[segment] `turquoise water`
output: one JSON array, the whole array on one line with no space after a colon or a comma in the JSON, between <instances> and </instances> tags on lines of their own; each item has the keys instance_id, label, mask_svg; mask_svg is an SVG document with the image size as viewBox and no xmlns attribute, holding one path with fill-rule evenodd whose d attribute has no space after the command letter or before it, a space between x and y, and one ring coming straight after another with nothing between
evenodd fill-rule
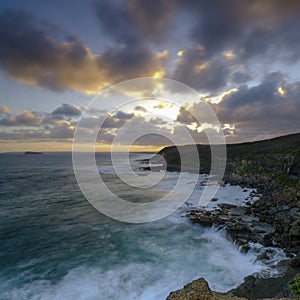
<instances>
[{"instance_id":1,"label":"turquoise water","mask_svg":"<svg viewBox=\"0 0 300 300\"><path fill-rule=\"evenodd\" d=\"M211 287L223 292L242 282L244 276L262 269L261 265L255 264L255 255L250 254L244 255L219 233L192 225L182 216L184 208L161 220L145 224L126 224L110 219L94 209L84 197L79 189L73 172L71 154L26 155L22 154L0 154L0 299L156 299L165 299L169 292L180 288L189 281L204 276L209 282ZM98 165L108 171L103 175L113 186L115 178L109 173L110 161L107 155L100 153L97 157ZM142 156L136 154L132 159L137 159Z\"/></svg>"}]
</instances>

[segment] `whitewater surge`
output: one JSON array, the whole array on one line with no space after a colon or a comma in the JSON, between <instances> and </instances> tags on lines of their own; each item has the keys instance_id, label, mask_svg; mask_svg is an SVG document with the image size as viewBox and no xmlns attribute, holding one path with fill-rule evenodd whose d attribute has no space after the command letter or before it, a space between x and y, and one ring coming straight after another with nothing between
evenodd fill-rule
<instances>
[{"instance_id":1,"label":"whitewater surge","mask_svg":"<svg viewBox=\"0 0 300 300\"><path fill-rule=\"evenodd\" d=\"M146 251L148 255L140 263L123 261L120 255L120 265L113 265L110 269L105 271L99 266L88 267L84 265L69 271L59 282L52 283L48 280L37 280L18 289L14 289L6 294L8 299L67 299L135 299L150 300L165 299L170 291L178 289L190 281L199 277L205 277L213 289L219 291L226 291L241 283L246 275L263 270L265 266L255 263L256 256L241 254L237 248L219 233L209 230L190 230L182 224L179 229L177 224L169 224L168 235L169 241L157 240L152 235L148 238L138 236L140 252ZM132 253L137 259L140 253ZM153 231L157 230L155 225Z\"/></svg>"},{"instance_id":2,"label":"whitewater surge","mask_svg":"<svg viewBox=\"0 0 300 300\"><path fill-rule=\"evenodd\" d=\"M256 260L258 254L253 251L243 254L219 232L190 224L184 216L185 209L199 200L203 187L197 185L191 197L184 206L169 216L158 221L144 224L126 224L109 219L94 209L83 197L78 188L72 170L70 156L63 154L36 157L6 156L1 163L5 165L7 178L0 174L3 184L1 202L3 206L1 224L1 248L0 289L1 299L18 300L37 299L42 300L51 299L129 299L155 300L166 298L170 291L177 290L187 283L199 277L205 277L211 288L217 291L226 291L240 284L245 276L269 268ZM163 181L155 187L158 195L171 189L177 181L178 173L167 173ZM107 155L98 155L97 160L100 172L104 169L103 176L108 176L110 184L114 184L113 172ZM229 198L233 195L242 201L249 193L225 185L217 197L222 201L222 195ZM134 155L135 159L145 156ZM12 216L12 212L19 213Z\"/></svg>"}]
</instances>

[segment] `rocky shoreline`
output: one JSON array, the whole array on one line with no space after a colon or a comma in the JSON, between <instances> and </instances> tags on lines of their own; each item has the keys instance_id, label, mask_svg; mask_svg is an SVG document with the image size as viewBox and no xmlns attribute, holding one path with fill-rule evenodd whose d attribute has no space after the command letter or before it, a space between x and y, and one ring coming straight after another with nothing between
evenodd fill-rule
<instances>
[{"instance_id":1,"label":"rocky shoreline","mask_svg":"<svg viewBox=\"0 0 300 300\"><path fill-rule=\"evenodd\" d=\"M218 205L217 199L213 199L218 208L212 211L199 208L189 208L186 215L192 223L207 227L213 227L222 228L226 237L239 246L241 251L246 253L250 248L252 243L258 243L267 248L257 258L266 263L274 258L274 254L269 247L281 248L286 255L286 260L281 262L278 267L280 276L273 278L258 278L254 276L245 277L245 282L230 292L236 296L251 299L257 299L275 297L291 297L291 291L288 283L294 278L296 273L300 273L300 133L297 133L267 140L237 144L226 144L227 154L226 170L223 184L237 185L243 188L250 188L255 189L259 199L254 202L249 198L245 206L235 206L223 203ZM181 153L188 158L195 145L165 147L159 151L155 157L151 159L152 163L164 161L162 167L169 171L181 171ZM194 172L208 174L211 166L210 146L206 145L196 144L201 164L200 169ZM222 299L220 298L203 298L200 294L198 298L169 298L172 299ZM193 169L194 162L187 159L186 164Z\"/></svg>"},{"instance_id":2,"label":"rocky shoreline","mask_svg":"<svg viewBox=\"0 0 300 300\"><path fill-rule=\"evenodd\" d=\"M237 206L223 203L218 205L219 209L211 211L198 208L188 208L187 217L194 223L207 227L215 226L218 228L223 228L226 237L239 246L242 252L247 252L250 248L249 243L258 243L266 247L277 247L283 249L288 259L280 263L278 267L278 271L280 275L275 278L258 278L254 276L250 276L246 277L244 283L229 293L248 299L259 299L263 297L281 297L292 296L289 287L289 281L292 281L296 274L300 272L300 229L300 214L299 199L300 193L296 194L296 198L288 199L283 195L282 187L275 187L271 184L257 184L257 193L261 195L260 199L253 203L249 201L247 206ZM235 176L225 178L226 183L252 188L256 186L235 174ZM257 258L266 264L269 260L273 259L274 253L272 250L266 249Z\"/></svg>"},{"instance_id":3,"label":"rocky shoreline","mask_svg":"<svg viewBox=\"0 0 300 300\"><path fill-rule=\"evenodd\" d=\"M218 205L218 209L213 211L209 211L199 208L189 208L187 216L193 223L197 223L205 227L210 227L214 225L225 227L227 235L233 242L242 247L243 251L247 252L247 246L248 242L260 243L264 246L270 246L282 248L289 257L300 255L300 192L292 189L291 193L292 197L284 194L284 190L279 186L275 187L271 185L264 184L255 186L238 179L236 175L234 178L226 178L225 183L241 186L243 188L256 188L261 198L253 203L250 200L245 207L222 203Z\"/></svg>"},{"instance_id":4,"label":"rocky shoreline","mask_svg":"<svg viewBox=\"0 0 300 300\"><path fill-rule=\"evenodd\" d=\"M265 178L246 176L242 176L234 173L225 177L225 184L239 185L243 188L256 188L256 193L251 193L246 206L238 206L230 204L222 203L218 205L218 209L210 211L199 208L189 208L187 212L187 216L192 223L200 225L204 227L212 227L221 228L224 232L225 236L238 246L242 252L248 252L250 248L251 243L259 243L267 248L257 258L266 264L274 258L274 251L270 247L275 247L283 249L288 258L278 264L278 275L274 278L267 278L250 275L244 279L244 283L222 296L231 295L242 297L241 299L259 299L271 297L292 297L291 291L289 287L289 282L292 281L296 274L300 272L300 192L294 187L288 188L285 186L275 185L273 181ZM224 299L222 298L203 298L167 298L170 299ZM258 201L252 202L250 198L257 195L261 196ZM226 299L239 299L241 298L223 298Z\"/></svg>"}]
</instances>

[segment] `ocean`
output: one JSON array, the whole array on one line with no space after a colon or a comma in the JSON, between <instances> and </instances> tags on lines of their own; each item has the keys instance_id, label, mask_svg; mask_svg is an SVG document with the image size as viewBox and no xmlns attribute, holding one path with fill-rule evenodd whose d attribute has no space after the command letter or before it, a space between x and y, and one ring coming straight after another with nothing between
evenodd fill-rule
<instances>
[{"instance_id":1,"label":"ocean","mask_svg":"<svg viewBox=\"0 0 300 300\"><path fill-rule=\"evenodd\" d=\"M0 296L0 300L45 299L104 299L133 299L152 300L165 299L170 292L199 277L205 277L213 290L226 291L240 284L245 276L266 269L265 265L256 261L257 253L250 251L245 255L223 236L222 232L191 224L184 215L185 210L201 193L203 188L199 185L185 205L166 217L157 221L141 224L132 224L120 222L109 218L98 211L85 199L78 186L73 170L71 153L48 153L40 155L0 154ZM100 153L96 155L97 165L104 181L112 187L119 184L108 154ZM219 190L218 197L230 200L243 201L250 191L246 192L239 187L227 186ZM154 198L170 188L178 178L178 173L167 173L161 183L147 196ZM134 193L134 189L129 189L126 194L127 199L137 201L141 196ZM150 154L131 154L132 163L138 163L139 159L147 158Z\"/></svg>"}]
</instances>

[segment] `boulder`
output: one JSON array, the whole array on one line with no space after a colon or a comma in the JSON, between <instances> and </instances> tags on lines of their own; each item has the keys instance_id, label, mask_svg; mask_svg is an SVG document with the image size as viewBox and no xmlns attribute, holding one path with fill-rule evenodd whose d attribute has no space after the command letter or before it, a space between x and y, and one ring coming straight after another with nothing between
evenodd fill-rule
<instances>
[{"instance_id":1,"label":"boulder","mask_svg":"<svg viewBox=\"0 0 300 300\"><path fill-rule=\"evenodd\" d=\"M173 292L171 292L167 298L167 300L247 300L247 298L241 297L236 296L230 293L231 292L223 293L215 292L211 291L208 284L204 278L199 279L195 280L190 283L185 285L183 289ZM249 288L251 289L256 279L252 276L248 276L248 280ZM261 300L282 300L286 299L287 300L293 298L265 298Z\"/></svg>"},{"instance_id":2,"label":"boulder","mask_svg":"<svg viewBox=\"0 0 300 300\"><path fill-rule=\"evenodd\" d=\"M300 239L300 226L296 225L297 226L292 227L289 232L290 236L295 237L299 237Z\"/></svg>"},{"instance_id":3,"label":"boulder","mask_svg":"<svg viewBox=\"0 0 300 300\"><path fill-rule=\"evenodd\" d=\"M204 278L200 278L200 279L195 280L188 284L184 286L184 288L180 290L173 292L171 292L167 298L167 300L225 300L230 299L243 300L247 300L246 298L242 298L234 296L230 294L221 293L213 292L210 289L208 284Z\"/></svg>"},{"instance_id":4,"label":"boulder","mask_svg":"<svg viewBox=\"0 0 300 300\"><path fill-rule=\"evenodd\" d=\"M290 265L293 267L300 267L300 256L295 256L297 257L293 257L290 261Z\"/></svg>"}]
</instances>

